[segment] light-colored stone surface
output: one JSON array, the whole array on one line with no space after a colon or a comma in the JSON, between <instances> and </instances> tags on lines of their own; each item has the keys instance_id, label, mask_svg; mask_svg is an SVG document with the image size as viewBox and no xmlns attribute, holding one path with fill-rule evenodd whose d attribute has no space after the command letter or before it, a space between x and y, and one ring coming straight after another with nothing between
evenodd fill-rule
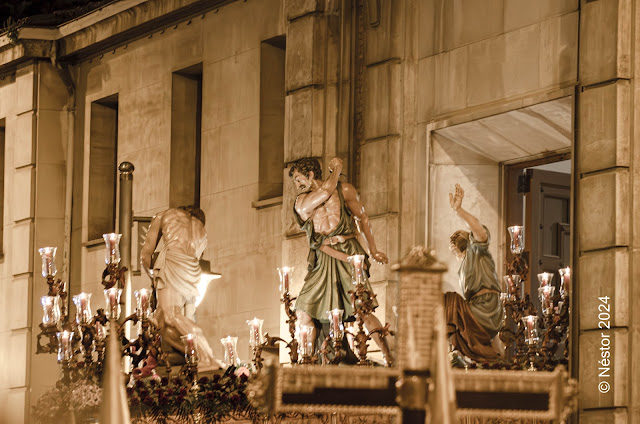
<instances>
[{"instance_id":1,"label":"light-colored stone surface","mask_svg":"<svg viewBox=\"0 0 640 424\"><path fill-rule=\"evenodd\" d=\"M579 163L578 172L585 173L620 166L628 166L630 162L629 153L629 126L630 114L629 103L630 89L629 82L621 80L615 83L596 87L583 91L579 96L580 107L579 112L580 138L577 144L578 154L582 159Z\"/></svg>"},{"instance_id":2,"label":"light-colored stone surface","mask_svg":"<svg viewBox=\"0 0 640 424\"><path fill-rule=\"evenodd\" d=\"M320 12L324 10L325 1L320 0L287 0L283 2L284 4L286 18L289 20L293 20L304 15L309 14L315 12Z\"/></svg>"},{"instance_id":3,"label":"light-colored stone surface","mask_svg":"<svg viewBox=\"0 0 640 424\"><path fill-rule=\"evenodd\" d=\"M579 29L579 13L577 11L546 20L541 22L540 59L539 69L540 75L540 86L545 87L551 87L556 85L577 82L578 78L577 62L578 52L577 48ZM566 0L565 4L578 3L578 0ZM551 0L547 0L546 3L560 4L564 1L555 2ZM534 6L540 2L528 2Z\"/></svg>"},{"instance_id":4,"label":"light-colored stone surface","mask_svg":"<svg viewBox=\"0 0 640 424\"><path fill-rule=\"evenodd\" d=\"M14 221L17 221L33 217L34 201L33 193L35 169L30 166L18 169L14 171L13 192L12 217Z\"/></svg>"},{"instance_id":5,"label":"light-colored stone surface","mask_svg":"<svg viewBox=\"0 0 640 424\"><path fill-rule=\"evenodd\" d=\"M31 356L29 339L31 334L29 329L13 330L9 336L9 358L11 358L11 362L9 366L6 370L8 371L5 377L8 382L8 387L13 388L24 387L27 383L28 368L27 370L28 357Z\"/></svg>"},{"instance_id":6,"label":"light-colored stone surface","mask_svg":"<svg viewBox=\"0 0 640 424\"><path fill-rule=\"evenodd\" d=\"M366 25L366 55L365 60L367 65L384 61L393 58L400 58L403 54L403 35L405 28L404 22L405 16L405 2L394 0L379 0L378 2L380 7L379 22L378 26L374 27ZM369 4L371 8L377 2L372 2Z\"/></svg>"},{"instance_id":7,"label":"light-colored stone surface","mask_svg":"<svg viewBox=\"0 0 640 424\"><path fill-rule=\"evenodd\" d=\"M392 137L365 143L361 149L362 161L368 165L361 168L361 182L362 188L359 193L362 201L369 215L375 215L398 211L399 203L399 183L398 179L399 165L399 141L397 137Z\"/></svg>"},{"instance_id":8,"label":"light-colored stone surface","mask_svg":"<svg viewBox=\"0 0 640 424\"><path fill-rule=\"evenodd\" d=\"M259 68L260 50L258 45L252 49L233 57L205 66L203 78L208 82L203 84L203 99L202 114L207 118L202 120L202 129L207 130L232 123L259 114Z\"/></svg>"},{"instance_id":9,"label":"light-colored stone surface","mask_svg":"<svg viewBox=\"0 0 640 424\"><path fill-rule=\"evenodd\" d=\"M6 418L6 423L20 423L25 422L25 417L28 416L28 402L29 398L28 389L24 388L13 388L8 391L6 401L8 408L4 409L0 416L0 418Z\"/></svg>"},{"instance_id":10,"label":"light-colored stone surface","mask_svg":"<svg viewBox=\"0 0 640 424\"><path fill-rule=\"evenodd\" d=\"M324 90L315 88L304 88L286 96L285 101L285 162L289 162L304 157L314 156L318 157L323 155L323 149L324 99L325 94Z\"/></svg>"},{"instance_id":11,"label":"light-colored stone surface","mask_svg":"<svg viewBox=\"0 0 640 424\"><path fill-rule=\"evenodd\" d=\"M14 136L14 166L19 167L33 164L35 156L34 154L35 126L35 113L31 112L27 112L17 116L15 122L15 128L11 134Z\"/></svg>"},{"instance_id":12,"label":"light-colored stone surface","mask_svg":"<svg viewBox=\"0 0 640 424\"><path fill-rule=\"evenodd\" d=\"M598 329L600 321L609 322L611 327L627 327L630 323L629 296L629 255L627 249L617 249L613 250L598 251L585 254L578 259L579 273L578 285L572 289L578 293L579 298L580 330ZM606 303L599 299L606 296L610 297ZM601 318L608 318L602 321Z\"/></svg>"},{"instance_id":13,"label":"light-colored stone surface","mask_svg":"<svg viewBox=\"0 0 640 424\"><path fill-rule=\"evenodd\" d=\"M382 137L400 133L401 106L400 104L401 98L401 67L399 63L395 62L385 62L385 63L368 68L365 91L366 97L364 116L364 136L366 140Z\"/></svg>"},{"instance_id":14,"label":"light-colored stone surface","mask_svg":"<svg viewBox=\"0 0 640 424\"><path fill-rule=\"evenodd\" d=\"M27 64L17 70L15 75L16 93L16 102L13 106L13 113L18 114L31 110L35 107L35 103L36 67L32 64Z\"/></svg>"},{"instance_id":15,"label":"light-colored stone surface","mask_svg":"<svg viewBox=\"0 0 640 424\"><path fill-rule=\"evenodd\" d=\"M504 2L504 28L505 32L531 25L538 22L547 20L552 17L573 12L578 10L579 0L541 0L533 2L525 0L510 0Z\"/></svg>"},{"instance_id":16,"label":"light-colored stone surface","mask_svg":"<svg viewBox=\"0 0 640 424\"><path fill-rule=\"evenodd\" d=\"M468 47L463 47L435 56L435 81L437 81L435 88L435 102L439 113L444 113L465 108L467 99L467 80L471 78L468 74L469 69L468 62Z\"/></svg>"},{"instance_id":17,"label":"light-colored stone surface","mask_svg":"<svg viewBox=\"0 0 640 424\"><path fill-rule=\"evenodd\" d=\"M6 281L5 283L8 288L8 298L13 300L7 303L7 307L5 313L8 318L9 323L8 327L13 330L23 329L31 326L29 306L26 300L30 298L30 294L31 276L25 275L13 279L12 281ZM33 295L34 299L40 299L38 295ZM46 290L41 294L46 296Z\"/></svg>"},{"instance_id":18,"label":"light-colored stone surface","mask_svg":"<svg viewBox=\"0 0 640 424\"><path fill-rule=\"evenodd\" d=\"M444 49L448 51L463 45L490 38L502 33L504 26L504 6L505 0L456 0L443 2L444 14Z\"/></svg>"},{"instance_id":19,"label":"light-colored stone surface","mask_svg":"<svg viewBox=\"0 0 640 424\"><path fill-rule=\"evenodd\" d=\"M507 161L536 155L546 151L554 151L570 148L573 139L572 130L572 107L573 101L571 97L566 97L464 123L436 130L435 133L463 146L468 149L497 162Z\"/></svg>"},{"instance_id":20,"label":"light-colored stone surface","mask_svg":"<svg viewBox=\"0 0 640 424\"><path fill-rule=\"evenodd\" d=\"M435 100L436 94L442 87L436 86L435 65L437 56L432 56L418 60L417 91L416 98L417 104L417 120L420 122L428 122L434 113L436 105Z\"/></svg>"},{"instance_id":21,"label":"light-colored stone surface","mask_svg":"<svg viewBox=\"0 0 640 424\"><path fill-rule=\"evenodd\" d=\"M630 0L608 0L591 2L582 0L580 27L580 56L579 60L581 84L584 86L617 78L630 78L630 59L632 14Z\"/></svg>"},{"instance_id":22,"label":"light-colored stone surface","mask_svg":"<svg viewBox=\"0 0 640 424\"><path fill-rule=\"evenodd\" d=\"M580 225L588 225L588 231L580 231L579 236L580 250L583 251L628 245L630 240L629 235L629 200L629 172L624 169L618 169L585 177L580 180L578 190L578 218Z\"/></svg>"},{"instance_id":23,"label":"light-colored stone surface","mask_svg":"<svg viewBox=\"0 0 640 424\"><path fill-rule=\"evenodd\" d=\"M580 422L585 422L591 424L626 424L634 421L629 421L629 416L626 408L619 408L615 409L611 408L612 409L580 411L579 416Z\"/></svg>"},{"instance_id":24,"label":"light-colored stone surface","mask_svg":"<svg viewBox=\"0 0 640 424\"><path fill-rule=\"evenodd\" d=\"M595 330L582 333L579 337L579 343L580 349L579 353L581 366L579 370L579 403L582 408L607 408L625 406L629 400L628 396L629 384L629 355L628 332L626 328L618 328L610 330ZM602 394L598 389L600 382L607 382L610 386L610 390ZM603 365L597 361L609 359L611 371L599 370ZM610 357L606 358L602 356L606 349L606 342L610 340ZM609 376L598 377L603 372ZM607 340L603 344L602 340Z\"/></svg>"},{"instance_id":25,"label":"light-colored stone surface","mask_svg":"<svg viewBox=\"0 0 640 424\"><path fill-rule=\"evenodd\" d=\"M288 92L312 85L323 83L326 63L325 48L326 21L322 16L308 15L294 21L288 26L287 35L286 62L286 91Z\"/></svg>"},{"instance_id":26,"label":"light-colored stone surface","mask_svg":"<svg viewBox=\"0 0 640 424\"><path fill-rule=\"evenodd\" d=\"M32 242L32 232L33 224L31 220L27 220L14 224L10 232L11 238L12 259L11 264L12 275L16 275L28 272L31 270L32 260L31 262Z\"/></svg>"}]
</instances>

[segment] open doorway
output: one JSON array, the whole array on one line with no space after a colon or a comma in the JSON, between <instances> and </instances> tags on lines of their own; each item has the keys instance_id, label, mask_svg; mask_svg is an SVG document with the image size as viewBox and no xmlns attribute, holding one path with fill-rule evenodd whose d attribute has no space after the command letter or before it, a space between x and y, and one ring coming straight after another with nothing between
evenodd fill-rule
<instances>
[{"instance_id":1,"label":"open doorway","mask_svg":"<svg viewBox=\"0 0 640 424\"><path fill-rule=\"evenodd\" d=\"M506 226L523 225L525 232L525 247L523 255L529 265L529 272L525 284L525 292L529 293L536 309L541 310L538 295L539 282L536 276L545 271L553 275L551 283L558 290L559 280L558 269L571 266L570 248L571 238L570 234L571 224L571 159L569 153L549 156L539 160L504 166L504 189ZM511 262L512 257L510 250L505 248L505 263ZM504 241L509 244L510 238L507 233Z\"/></svg>"},{"instance_id":2,"label":"open doorway","mask_svg":"<svg viewBox=\"0 0 640 424\"><path fill-rule=\"evenodd\" d=\"M454 231L464 228L465 224L451 211L448 195L458 182L465 190L464 207L478 218L489 230L491 240L489 249L495 261L499 279L505 274L509 239L507 227L514 224L529 226L523 222L522 194L519 198L520 209L506 206L517 200L509 198L508 188L517 188L517 175L530 168L537 173L544 171L554 172L567 171L570 179L571 166L570 159L573 136L573 96L568 96L446 127L447 122L434 123L428 137L428 180L426 242L438 252L439 260L447 264L449 269L444 276L444 291L460 291L457 273L459 265L455 257L448 250L449 238ZM562 240L568 240L569 234L564 234Z\"/></svg>"}]
</instances>

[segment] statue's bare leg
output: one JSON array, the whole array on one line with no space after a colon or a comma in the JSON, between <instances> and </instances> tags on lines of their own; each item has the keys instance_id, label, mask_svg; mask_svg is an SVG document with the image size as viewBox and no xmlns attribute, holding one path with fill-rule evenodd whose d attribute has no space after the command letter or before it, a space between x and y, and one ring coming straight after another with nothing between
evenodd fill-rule
<instances>
[{"instance_id":1,"label":"statue's bare leg","mask_svg":"<svg viewBox=\"0 0 640 424\"><path fill-rule=\"evenodd\" d=\"M379 333L375 333L370 335L381 350L384 359L388 366L393 363L393 359L391 353L391 349L388 337L381 337ZM365 318L364 324L368 331L383 327L379 319L375 315L371 314Z\"/></svg>"},{"instance_id":2,"label":"statue's bare leg","mask_svg":"<svg viewBox=\"0 0 640 424\"><path fill-rule=\"evenodd\" d=\"M199 356L199 361L202 367L219 366L218 362L214 358L213 352L201 328L193 321L181 314L183 300L181 296L168 286L157 291L158 299L158 309L161 309L164 317L164 324L167 328L164 330L165 338L170 345L179 351L184 351L184 342L179 338L190 333L197 336L197 348Z\"/></svg>"},{"instance_id":3,"label":"statue's bare leg","mask_svg":"<svg viewBox=\"0 0 640 424\"><path fill-rule=\"evenodd\" d=\"M304 311L298 310L296 313L298 323L301 325L312 326L312 331L311 340L312 340L314 352L316 347L315 345L316 339L316 331L315 326L310 315ZM300 340L297 341L300 342Z\"/></svg>"}]
</instances>

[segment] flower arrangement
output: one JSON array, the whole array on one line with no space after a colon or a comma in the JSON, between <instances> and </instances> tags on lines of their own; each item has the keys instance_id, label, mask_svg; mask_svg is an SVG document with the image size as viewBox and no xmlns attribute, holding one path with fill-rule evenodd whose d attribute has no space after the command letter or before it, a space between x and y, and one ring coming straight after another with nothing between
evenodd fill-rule
<instances>
[{"instance_id":1,"label":"flower arrangement","mask_svg":"<svg viewBox=\"0 0 640 424\"><path fill-rule=\"evenodd\" d=\"M211 378L203 377L195 382L190 382L181 377L160 377L156 375L150 378L137 380L127 387L127 392L132 423L191 423L195 421L203 423L215 423L232 419L255 420L258 415L247 399L245 391L250 372L246 367L229 367L222 375L216 374ZM102 389L93 381L81 379L67 385L57 382L55 387L42 395L33 410L33 419L36 424L71 422L73 417L79 422L98 415L102 396Z\"/></svg>"},{"instance_id":2,"label":"flower arrangement","mask_svg":"<svg viewBox=\"0 0 640 424\"><path fill-rule=\"evenodd\" d=\"M84 419L97 416L102 396L102 389L92 381L82 379L67 385L58 382L55 387L42 395L33 410L33 419L36 424L41 424L56 422L70 422L72 419L72 415L77 419L83 420Z\"/></svg>"},{"instance_id":3,"label":"flower arrangement","mask_svg":"<svg viewBox=\"0 0 640 424\"><path fill-rule=\"evenodd\" d=\"M246 368L229 367L223 375L216 374L212 378L202 377L196 382L190 384L180 377L169 378L165 377L137 381L127 389L132 422L137 423L164 423L168 422L187 423L193 422L195 418L201 423L215 423L235 418L250 419L257 417L257 413L249 403L245 393L246 384L249 374Z\"/></svg>"}]
</instances>

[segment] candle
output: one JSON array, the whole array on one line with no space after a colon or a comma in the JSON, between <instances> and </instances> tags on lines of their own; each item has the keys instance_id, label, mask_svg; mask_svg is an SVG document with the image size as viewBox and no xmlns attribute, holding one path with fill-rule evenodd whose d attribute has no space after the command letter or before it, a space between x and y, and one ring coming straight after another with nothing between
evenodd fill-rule
<instances>
[{"instance_id":1,"label":"candle","mask_svg":"<svg viewBox=\"0 0 640 424\"><path fill-rule=\"evenodd\" d=\"M525 327L526 333L526 339L529 344L534 344L538 341L537 336L537 331L535 327L537 322L538 317L533 315L529 315L522 318L523 323Z\"/></svg>"},{"instance_id":2,"label":"candle","mask_svg":"<svg viewBox=\"0 0 640 424\"><path fill-rule=\"evenodd\" d=\"M105 241L106 246L105 261L107 265L112 264L118 264L121 260L119 248L119 244L122 234L110 233L108 234L103 234L103 238Z\"/></svg>"},{"instance_id":3,"label":"candle","mask_svg":"<svg viewBox=\"0 0 640 424\"><path fill-rule=\"evenodd\" d=\"M260 319L254 317L254 319L246 321L249 326L250 332L249 344L251 348L256 348L260 345L264 343L264 339L262 333L262 327L264 320Z\"/></svg>"},{"instance_id":4,"label":"candle","mask_svg":"<svg viewBox=\"0 0 640 424\"><path fill-rule=\"evenodd\" d=\"M239 365L241 361L240 360L237 355L237 337L226 336L228 337L221 339L221 342L224 348L224 357L225 357L224 361L226 366Z\"/></svg>"},{"instance_id":5,"label":"candle","mask_svg":"<svg viewBox=\"0 0 640 424\"><path fill-rule=\"evenodd\" d=\"M344 326L342 322L342 316L344 312L342 309L336 309L338 308L326 312L329 317L330 323L330 337L335 340L341 340L344 335Z\"/></svg>"},{"instance_id":6,"label":"candle","mask_svg":"<svg viewBox=\"0 0 640 424\"><path fill-rule=\"evenodd\" d=\"M185 359L188 364L196 364L199 358L196 347L196 342L197 336L189 332L187 335L181 337L185 345Z\"/></svg>"},{"instance_id":7,"label":"candle","mask_svg":"<svg viewBox=\"0 0 640 424\"><path fill-rule=\"evenodd\" d=\"M61 313L58 296L42 296L41 299L41 304L43 308L43 317L42 322L44 326L49 327L54 326L58 323L60 319Z\"/></svg>"},{"instance_id":8,"label":"candle","mask_svg":"<svg viewBox=\"0 0 640 424\"><path fill-rule=\"evenodd\" d=\"M277 268L279 273L280 281L280 292L282 296L289 293L290 288L290 284L289 280L290 276L294 269L293 267L284 266L281 268Z\"/></svg>"},{"instance_id":9,"label":"candle","mask_svg":"<svg viewBox=\"0 0 640 424\"><path fill-rule=\"evenodd\" d=\"M73 301L76 306L77 310L76 320L78 324L84 324L88 323L91 319L92 313L91 314L90 303L91 293L83 292L73 297Z\"/></svg>"},{"instance_id":10,"label":"candle","mask_svg":"<svg viewBox=\"0 0 640 424\"><path fill-rule=\"evenodd\" d=\"M42 276L46 278L50 276L55 276L57 272L55 265L55 256L57 249L56 247L45 247L38 249L42 259Z\"/></svg>"},{"instance_id":11,"label":"candle","mask_svg":"<svg viewBox=\"0 0 640 424\"><path fill-rule=\"evenodd\" d=\"M565 268L562 268L558 270L560 277L560 293L563 298L570 293L571 279L570 270L569 266Z\"/></svg>"},{"instance_id":12,"label":"candle","mask_svg":"<svg viewBox=\"0 0 640 424\"><path fill-rule=\"evenodd\" d=\"M507 228L511 238L511 244L510 248L513 255L520 255L524 250L524 226L511 226Z\"/></svg>"},{"instance_id":13,"label":"candle","mask_svg":"<svg viewBox=\"0 0 640 424\"><path fill-rule=\"evenodd\" d=\"M66 330L65 331L56 333L58 340L58 362L65 362L70 360L72 356L72 349L71 344L73 337L74 333Z\"/></svg>"},{"instance_id":14,"label":"candle","mask_svg":"<svg viewBox=\"0 0 640 424\"><path fill-rule=\"evenodd\" d=\"M537 275L539 280L540 286L543 287L549 285L550 282L552 277L552 274L547 272L544 272Z\"/></svg>"},{"instance_id":15,"label":"candle","mask_svg":"<svg viewBox=\"0 0 640 424\"><path fill-rule=\"evenodd\" d=\"M364 255L352 255L347 258L352 268L352 275L353 283L357 285L364 283L364 277L365 279L363 266L364 260Z\"/></svg>"},{"instance_id":16,"label":"candle","mask_svg":"<svg viewBox=\"0 0 640 424\"><path fill-rule=\"evenodd\" d=\"M107 317L111 319L118 319L120 311L120 307L119 303L122 290L115 287L104 290Z\"/></svg>"},{"instance_id":17,"label":"candle","mask_svg":"<svg viewBox=\"0 0 640 424\"><path fill-rule=\"evenodd\" d=\"M148 319L151 315L151 308L149 300L150 294L148 289L144 288L133 292L136 298L137 304L137 314L139 318L144 319Z\"/></svg>"},{"instance_id":18,"label":"candle","mask_svg":"<svg viewBox=\"0 0 640 424\"><path fill-rule=\"evenodd\" d=\"M539 295L540 301L542 305L543 311L547 316L553 313L553 300L552 298L554 294L555 287L549 285L545 285L547 286L540 287L538 291L539 291Z\"/></svg>"},{"instance_id":19,"label":"candle","mask_svg":"<svg viewBox=\"0 0 640 424\"><path fill-rule=\"evenodd\" d=\"M314 326L303 325L299 327L298 333L300 341L300 348L299 346L301 356L306 357L311 357L313 354L313 334Z\"/></svg>"}]
</instances>

